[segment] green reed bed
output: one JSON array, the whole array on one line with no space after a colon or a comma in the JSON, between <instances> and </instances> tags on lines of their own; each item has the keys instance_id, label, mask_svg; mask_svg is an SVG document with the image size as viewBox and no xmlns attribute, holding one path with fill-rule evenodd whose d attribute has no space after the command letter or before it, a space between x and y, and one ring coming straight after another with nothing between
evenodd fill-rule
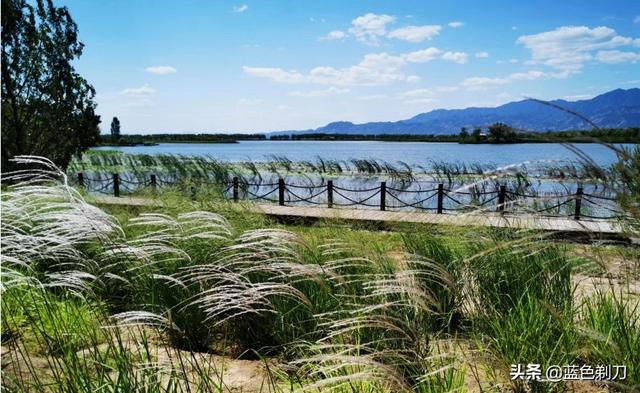
<instances>
[{"instance_id":1,"label":"green reed bed","mask_svg":"<svg viewBox=\"0 0 640 393\"><path fill-rule=\"evenodd\" d=\"M522 213L542 213L550 215L571 216L575 213L574 195L578 186L582 186L587 195L583 202L582 210L585 215L595 217L615 217L621 214L612 200L621 188L613 179L612 170L602 170L598 178L591 177L587 164L582 165L586 171L580 171L581 166L572 164L571 176L565 176L566 169L555 163L533 163L496 168L490 165L433 162L429 168L408 165L402 162L392 163L375 160L332 161L317 157L315 161L293 162L285 157L273 156L262 162L224 162L211 157L192 157L168 155L139 155L100 153L92 153L75 160L66 171L75 185L78 172L84 174L83 185L93 193L113 194L112 173L120 174L120 193L124 195L147 194L153 187L180 190L186 196L203 198L212 193L222 193L231 198L231 178L239 178L239 198L250 198L267 194L281 178L297 195L287 194L294 204L311 198L313 204L327 204L327 182L333 179L334 185L354 189L367 189L380 187L380 181L385 181L399 201L391 197L387 198L391 209L395 203L401 207L407 205L411 209L428 196L427 190L431 190L442 184L453 199L445 198L445 207L464 212L475 211L495 211L499 191L503 186L506 193L505 210ZM355 200L366 198L366 193L347 192L347 198ZM416 208L436 208L434 199ZM555 169L563 174L550 178L546 175ZM155 174L155 186L152 186L151 174ZM277 194L269 194L271 199L277 198Z\"/></svg>"},{"instance_id":2,"label":"green reed bed","mask_svg":"<svg viewBox=\"0 0 640 393\"><path fill-rule=\"evenodd\" d=\"M293 161L283 156L271 155L266 160L229 162L219 160L212 156L189 156L165 154L150 155L144 154L127 154L115 151L91 151L73 160L66 171L71 175L80 172L128 173L137 176L147 175L151 172L180 177L198 177L206 179L226 179L238 175L241 179L254 181L264 176L288 176L306 174L321 176L385 176L394 181L410 183L426 175L432 176L438 181L451 184L462 179L496 176L524 176L520 181L527 182L527 173L532 177L580 181L608 181L612 175L610 169L593 169L590 164L551 162L529 162L525 164L516 164L500 168L492 164L433 161L426 167L418 165L411 165L403 161L391 162L373 159L332 160L318 156L311 160L301 161Z\"/></svg>"}]
</instances>

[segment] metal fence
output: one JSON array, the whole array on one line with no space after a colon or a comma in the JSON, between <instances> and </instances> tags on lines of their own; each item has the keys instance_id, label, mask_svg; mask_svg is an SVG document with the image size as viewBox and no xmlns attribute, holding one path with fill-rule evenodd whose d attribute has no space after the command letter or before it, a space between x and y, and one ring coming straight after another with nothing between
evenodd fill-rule
<instances>
[{"instance_id":1,"label":"metal fence","mask_svg":"<svg viewBox=\"0 0 640 393\"><path fill-rule=\"evenodd\" d=\"M77 173L77 183L91 192L120 196L122 191L133 192L142 188L150 188L154 190L159 187L187 185L194 199L198 185L213 185L220 188L222 194L236 202L242 200L265 201L282 205L302 205L327 207L370 208L382 210L408 210L432 212L438 214L451 214L460 212L477 211L505 213L526 213L552 217L571 217L577 220L584 219L615 219L625 214L617 208L615 197L585 193L583 187L577 186L575 193L533 195L510 191L505 185L501 185L498 190L481 192L475 189L457 190L447 189L442 183L433 188L421 189L396 188L383 181L374 187L364 188L355 188L343 187L329 180L325 184L313 185L287 184L283 178L275 182L248 183L236 177L226 181L215 181L193 178L187 182L174 179L164 179L152 173L144 180L121 177L117 172L107 177L88 178L84 173Z\"/></svg>"}]
</instances>

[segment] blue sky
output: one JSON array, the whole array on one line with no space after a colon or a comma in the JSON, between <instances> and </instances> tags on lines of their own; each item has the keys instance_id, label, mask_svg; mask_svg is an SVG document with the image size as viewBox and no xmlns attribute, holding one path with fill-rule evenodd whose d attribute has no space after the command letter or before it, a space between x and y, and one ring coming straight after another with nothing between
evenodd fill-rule
<instances>
[{"instance_id":1,"label":"blue sky","mask_svg":"<svg viewBox=\"0 0 640 393\"><path fill-rule=\"evenodd\" d=\"M339 119L356 122L399 120L437 108L462 108L470 106L494 106L528 96L544 99L584 99L612 89L640 87L640 1L521 1L327 1L263 0L257 1L63 0L55 3L67 6L78 25L85 50L76 67L97 89L98 112L102 117L102 130L107 133L112 116L119 116L124 133L179 132L252 132L314 128Z\"/></svg>"}]
</instances>

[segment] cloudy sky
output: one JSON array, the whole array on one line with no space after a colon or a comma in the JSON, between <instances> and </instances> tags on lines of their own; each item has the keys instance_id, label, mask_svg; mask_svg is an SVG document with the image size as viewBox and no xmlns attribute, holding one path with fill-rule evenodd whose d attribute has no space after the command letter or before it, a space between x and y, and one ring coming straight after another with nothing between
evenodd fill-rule
<instances>
[{"instance_id":1,"label":"cloudy sky","mask_svg":"<svg viewBox=\"0 0 640 393\"><path fill-rule=\"evenodd\" d=\"M212 1L106 0L102 1L60 0L55 3L68 6L79 27L81 39L87 47L76 68L96 87L98 110L107 133L112 116L120 117L124 133L177 132L251 132L314 128L339 119L356 122L400 120L432 109L494 106L525 97L584 99L612 89L640 87L640 1L587 1L581 0L521 2L505 1L342 1L259 0L243 2Z\"/></svg>"}]
</instances>

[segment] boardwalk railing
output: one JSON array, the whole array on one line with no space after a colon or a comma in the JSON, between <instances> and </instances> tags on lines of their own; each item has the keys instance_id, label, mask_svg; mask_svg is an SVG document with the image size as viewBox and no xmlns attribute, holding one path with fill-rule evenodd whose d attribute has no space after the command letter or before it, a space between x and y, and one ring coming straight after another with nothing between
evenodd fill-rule
<instances>
[{"instance_id":1,"label":"boardwalk railing","mask_svg":"<svg viewBox=\"0 0 640 393\"><path fill-rule=\"evenodd\" d=\"M436 188L418 189L395 188L383 181L378 186L365 188L352 188L339 186L329 179L326 184L314 185L287 184L284 179L269 183L247 183L235 177L227 181L213 181L195 178L189 181L191 197L196 198L196 185L207 184L220 187L223 194L236 202L243 200L253 200L277 203L282 206L296 204L323 206L328 208L341 207L361 207L388 210L409 209L433 212L437 214L446 214L469 211L524 213L555 217L571 217L578 221L582 218L595 219L613 219L624 215L616 206L614 197L585 193L583 187L578 186L575 193L561 195L554 193L539 195L524 194L507 190L506 185L500 185L498 190L481 192L476 189L471 189L463 191L446 189L441 182ZM91 192L110 194L119 197L122 190L132 192L149 186L152 190L162 186L174 186L187 183L178 181L163 179L155 174L149 175L148 179L142 181L125 178L116 173L110 176L91 179L83 173L77 173L77 183Z\"/></svg>"}]
</instances>

